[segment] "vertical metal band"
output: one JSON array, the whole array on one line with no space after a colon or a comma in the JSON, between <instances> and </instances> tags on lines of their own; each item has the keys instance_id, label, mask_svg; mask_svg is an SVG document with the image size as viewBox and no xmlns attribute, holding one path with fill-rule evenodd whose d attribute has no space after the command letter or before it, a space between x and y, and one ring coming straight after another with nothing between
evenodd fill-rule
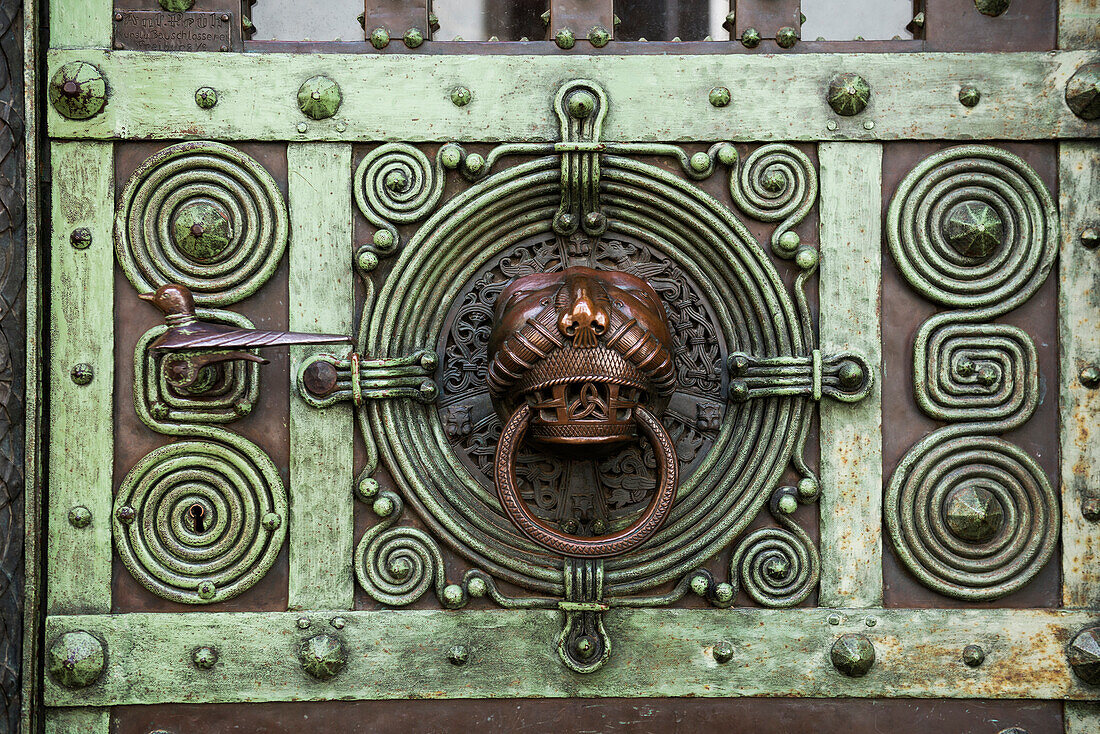
<instances>
[{"instance_id":1,"label":"vertical metal band","mask_svg":"<svg viewBox=\"0 0 1100 734\"><path fill-rule=\"evenodd\" d=\"M1100 43L1100 2L1096 0L1058 0L1058 49L1085 49L1096 48Z\"/></svg>"},{"instance_id":2,"label":"vertical metal band","mask_svg":"<svg viewBox=\"0 0 1100 734\"><path fill-rule=\"evenodd\" d=\"M49 0L50 48L79 48L83 47L110 48L112 39L112 26L113 4L112 0Z\"/></svg>"},{"instance_id":3,"label":"vertical metal band","mask_svg":"<svg viewBox=\"0 0 1100 734\"><path fill-rule=\"evenodd\" d=\"M864 355L877 376L870 396L855 404L825 401L820 405L821 497L820 541L822 565L819 600L822 606L872 607L881 605L883 599L881 505L882 486L881 393L881 336L880 302L881 286L881 145L877 143L822 143L818 148L820 175L820 302L829 306L820 312L820 347L823 352L853 351Z\"/></svg>"},{"instance_id":4,"label":"vertical metal band","mask_svg":"<svg viewBox=\"0 0 1100 734\"><path fill-rule=\"evenodd\" d=\"M291 348L290 464L289 609L349 609L353 606L354 584L352 570L353 519L353 454L352 447L353 419L351 405L339 404L320 412L308 406L296 390L298 369L305 359L325 348L297 347ZM288 149L288 187L291 230L289 292L289 329L297 331L351 334L353 302L351 156L350 144L289 144Z\"/></svg>"}]
</instances>

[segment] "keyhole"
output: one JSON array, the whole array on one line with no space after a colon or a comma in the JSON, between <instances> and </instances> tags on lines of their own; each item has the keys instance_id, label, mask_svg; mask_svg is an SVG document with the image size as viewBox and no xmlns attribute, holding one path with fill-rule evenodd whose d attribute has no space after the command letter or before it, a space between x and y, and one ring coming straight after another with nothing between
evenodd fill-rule
<instances>
[{"instance_id":1,"label":"keyhole","mask_svg":"<svg viewBox=\"0 0 1100 734\"><path fill-rule=\"evenodd\" d=\"M189 508L188 513L193 522L195 533L202 533L204 529L204 523L203 519L204 515L204 508L198 504L194 504Z\"/></svg>"}]
</instances>

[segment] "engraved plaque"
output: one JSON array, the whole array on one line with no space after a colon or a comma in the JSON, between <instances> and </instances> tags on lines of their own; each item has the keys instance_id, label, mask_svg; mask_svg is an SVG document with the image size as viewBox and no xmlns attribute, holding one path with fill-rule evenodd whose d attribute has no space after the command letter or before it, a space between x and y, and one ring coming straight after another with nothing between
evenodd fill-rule
<instances>
[{"instance_id":1,"label":"engraved plaque","mask_svg":"<svg viewBox=\"0 0 1100 734\"><path fill-rule=\"evenodd\" d=\"M177 51L227 51L240 49L240 35L237 18L231 12L179 12L120 10L114 16L114 49Z\"/></svg>"}]
</instances>

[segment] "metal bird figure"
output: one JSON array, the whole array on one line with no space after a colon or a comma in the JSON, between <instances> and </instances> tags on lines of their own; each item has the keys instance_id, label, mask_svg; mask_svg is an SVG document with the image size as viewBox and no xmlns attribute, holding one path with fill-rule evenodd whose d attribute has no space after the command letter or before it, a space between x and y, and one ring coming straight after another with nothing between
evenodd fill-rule
<instances>
[{"instance_id":1,"label":"metal bird figure","mask_svg":"<svg viewBox=\"0 0 1100 734\"><path fill-rule=\"evenodd\" d=\"M196 315L194 299L189 289L181 285L169 283L159 287L155 292L138 295L141 299L151 302L164 313L168 330L152 343L151 348L160 351L176 351L206 349L244 349L294 345L351 344L352 340L350 336L325 334L312 334L243 328L200 320ZM257 360L253 355L241 355L241 358Z\"/></svg>"}]
</instances>

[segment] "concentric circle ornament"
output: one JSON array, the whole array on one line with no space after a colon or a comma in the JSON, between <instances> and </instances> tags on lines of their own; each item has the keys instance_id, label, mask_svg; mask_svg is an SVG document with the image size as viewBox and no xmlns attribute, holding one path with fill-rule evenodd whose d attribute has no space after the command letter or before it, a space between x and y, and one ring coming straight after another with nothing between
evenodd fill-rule
<instances>
[{"instance_id":1,"label":"concentric circle ornament","mask_svg":"<svg viewBox=\"0 0 1100 734\"><path fill-rule=\"evenodd\" d=\"M677 274L666 292L656 288L666 307L683 279L699 285L693 303L676 305L700 313L700 328L716 323L714 338L687 343L677 380L691 394L671 398L670 411L681 446L691 444L687 430L707 430L707 439L686 467L681 456L681 483L666 523L632 552L604 560L604 594L612 597L641 592L689 573L740 534L765 503L789 461L808 412L806 397L773 397L728 406L722 396L726 353L739 351L763 357L804 355L808 348L795 307L771 261L731 210L692 184L653 165L608 154L600 159L600 206L608 227L597 236L558 237L551 226L561 204L561 158L554 156L529 160L487 177L448 202L421 226L403 249L375 302L358 349L382 357L432 348L440 354L444 388L440 408L407 401L371 402L359 415L365 430L379 438L379 447L410 505L430 531L482 570L526 588L556 595L563 594L563 558L530 542L502 511L492 479L457 454L453 442L484 425L489 404L483 375L492 303L470 303L471 292L485 279L484 295L494 298L505 282L523 274L565 269L574 256L587 258L588 266L649 276L656 268L671 267ZM455 309L466 305L484 316L457 342L449 340ZM608 530L614 532L635 522L647 502L627 503L625 512L610 518ZM525 258L544 244L560 254L541 262ZM459 351L467 377L447 377ZM452 389L472 395L467 404L456 403ZM691 358L711 367L698 376ZM538 488L531 509L543 512ZM495 441L483 447L491 461Z\"/></svg>"},{"instance_id":2,"label":"concentric circle ornament","mask_svg":"<svg viewBox=\"0 0 1100 734\"><path fill-rule=\"evenodd\" d=\"M150 591L170 600L194 605L228 600L250 587L264 575L277 557L285 537L287 501L282 481L269 457L248 441L223 431L219 440L184 440L158 448L141 459L126 476L116 497L113 527L116 550L131 574Z\"/></svg>"},{"instance_id":3,"label":"concentric circle ornament","mask_svg":"<svg viewBox=\"0 0 1100 734\"><path fill-rule=\"evenodd\" d=\"M149 292L169 282L188 286L199 305L221 306L234 303L254 293L274 273L285 250L289 230L285 200L274 179L257 161L236 149L219 143L201 141L174 144L147 158L132 175L120 197L115 226L116 255L125 274L139 292Z\"/></svg>"},{"instance_id":4,"label":"concentric circle ornament","mask_svg":"<svg viewBox=\"0 0 1100 734\"><path fill-rule=\"evenodd\" d=\"M908 452L886 491L886 522L900 558L926 586L946 595L971 600L997 599L1026 585L1049 560L1057 544L1059 516L1057 498L1041 467L1021 449L997 437L963 434L948 438L934 433Z\"/></svg>"},{"instance_id":5,"label":"concentric circle ornament","mask_svg":"<svg viewBox=\"0 0 1100 734\"><path fill-rule=\"evenodd\" d=\"M929 156L914 168L899 185L887 213L887 239L893 258L905 279L922 295L942 305L960 308L992 308L998 313L1013 309L1033 294L1048 274L1057 251L1058 225L1057 209L1044 183L1027 163L1014 154L987 145L954 147Z\"/></svg>"}]
</instances>

